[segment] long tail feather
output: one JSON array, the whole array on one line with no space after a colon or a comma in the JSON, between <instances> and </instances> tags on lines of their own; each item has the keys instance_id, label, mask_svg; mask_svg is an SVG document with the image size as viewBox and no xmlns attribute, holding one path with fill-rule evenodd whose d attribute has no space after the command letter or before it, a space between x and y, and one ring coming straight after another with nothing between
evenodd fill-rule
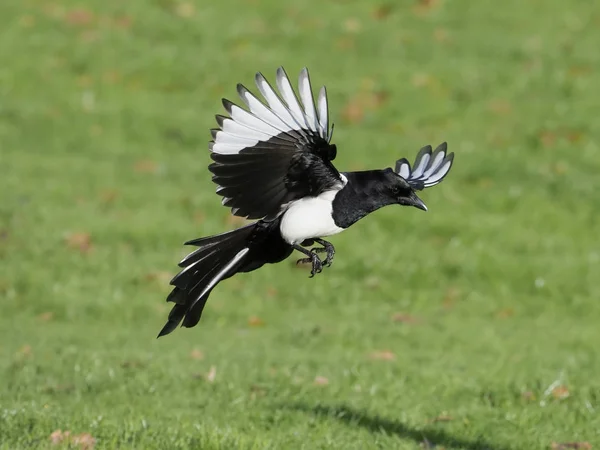
<instances>
[{"instance_id":1,"label":"long tail feather","mask_svg":"<svg viewBox=\"0 0 600 450\"><path fill-rule=\"evenodd\" d=\"M184 269L170 281L174 288L167 298L167 301L175 303L169 315L166 323L158 335L160 337L168 334L175 330L180 323L185 327L193 327L199 322L206 302L213 288L221 281L232 276L245 266L249 251L248 240L255 228L256 224L252 224L233 231L219 235L187 241L187 244L199 246L196 250L181 261L180 266Z\"/></svg>"}]
</instances>

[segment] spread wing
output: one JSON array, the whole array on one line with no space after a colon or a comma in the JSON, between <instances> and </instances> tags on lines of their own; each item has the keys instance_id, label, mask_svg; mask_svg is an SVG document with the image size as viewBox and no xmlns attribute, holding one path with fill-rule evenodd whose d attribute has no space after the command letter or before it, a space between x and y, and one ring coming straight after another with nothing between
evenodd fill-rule
<instances>
[{"instance_id":1,"label":"spread wing","mask_svg":"<svg viewBox=\"0 0 600 450\"><path fill-rule=\"evenodd\" d=\"M230 207L233 214L251 219L275 217L281 213L289 202L307 196L316 196L325 191L342 187L345 181L331 162L336 156L336 146L330 144L331 132L329 125L327 97L325 87L321 88L316 105L313 98L309 75L306 68L300 71L297 97L283 68L279 68L276 75L277 93L259 72L254 79L265 102L260 100L241 84L237 86L238 93L246 106L246 110L224 98L223 104L230 117L217 116L218 129L211 130L213 138L209 145L214 162L208 168L213 174L213 181L218 185L217 194L221 195L223 205Z\"/></svg>"},{"instance_id":2,"label":"spread wing","mask_svg":"<svg viewBox=\"0 0 600 450\"><path fill-rule=\"evenodd\" d=\"M453 162L454 153L447 153L447 143L443 142L432 152L432 146L424 146L418 153L412 168L407 159L403 158L397 161L395 171L401 176L416 190L421 190L435 185L441 182L450 170Z\"/></svg>"}]
</instances>

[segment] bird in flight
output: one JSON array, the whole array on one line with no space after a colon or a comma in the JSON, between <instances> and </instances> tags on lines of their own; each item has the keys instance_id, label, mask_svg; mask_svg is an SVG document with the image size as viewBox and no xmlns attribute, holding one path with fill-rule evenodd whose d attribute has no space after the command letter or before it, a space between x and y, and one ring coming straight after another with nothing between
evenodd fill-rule
<instances>
[{"instance_id":1,"label":"bird in flight","mask_svg":"<svg viewBox=\"0 0 600 450\"><path fill-rule=\"evenodd\" d=\"M240 272L250 272L268 263L278 263L287 258L296 250L305 256L297 261L311 264L311 277L332 263L335 253L334 245L322 238L339 233L370 213L384 206L396 204L428 210L416 192L440 183L450 170L454 154L447 152L447 143L442 143L433 151L431 146L422 147L412 165L404 158L397 161L394 168L353 172L339 172L332 163L337 153L336 145L331 143L333 127L330 123L326 88L322 87L314 101L308 70L304 68L299 74L297 95L284 69L278 68L275 79L277 90L273 88L261 73L256 74L255 83L264 100L260 100L241 84L236 85L245 109L223 98L223 105L229 116L216 115L219 128L211 130L210 155L214 162L208 166L224 206L231 208L233 214L256 222L222 234L190 240L184 244L198 247L178 264L183 269L169 282L174 288L166 299L174 305L158 337L171 333L180 323L185 327L193 327L199 322L208 297L218 283Z\"/></svg>"}]
</instances>

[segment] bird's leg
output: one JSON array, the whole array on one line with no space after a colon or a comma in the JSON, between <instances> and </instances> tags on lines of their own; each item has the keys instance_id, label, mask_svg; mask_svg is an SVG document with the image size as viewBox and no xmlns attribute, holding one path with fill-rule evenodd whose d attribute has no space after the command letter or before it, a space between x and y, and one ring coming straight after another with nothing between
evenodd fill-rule
<instances>
[{"instance_id":1,"label":"bird's leg","mask_svg":"<svg viewBox=\"0 0 600 450\"><path fill-rule=\"evenodd\" d=\"M325 248L314 248L310 250L316 253L320 253L327 252L327 257L323 262L328 268L332 264L335 253L335 249L333 245L329 242L319 238L315 238L314 241L323 246Z\"/></svg>"},{"instance_id":2,"label":"bird's leg","mask_svg":"<svg viewBox=\"0 0 600 450\"><path fill-rule=\"evenodd\" d=\"M299 245L294 245L292 247L308 256L307 258L298 259L297 264L304 263L308 263L308 262L312 263L311 278L317 273L319 273L322 271L323 265L320 259L314 251L305 249Z\"/></svg>"}]
</instances>

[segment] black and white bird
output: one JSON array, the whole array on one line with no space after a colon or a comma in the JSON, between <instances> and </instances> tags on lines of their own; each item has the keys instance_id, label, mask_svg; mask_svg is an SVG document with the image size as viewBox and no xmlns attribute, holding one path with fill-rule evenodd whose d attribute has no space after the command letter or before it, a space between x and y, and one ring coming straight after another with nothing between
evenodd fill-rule
<instances>
[{"instance_id":1,"label":"black and white bird","mask_svg":"<svg viewBox=\"0 0 600 450\"><path fill-rule=\"evenodd\" d=\"M236 88L247 110L223 98L223 104L229 116L216 115L218 129L211 130L213 140L208 144L213 162L209 167L223 204L231 209L232 214L257 221L241 228L218 235L191 240L185 244L199 247L178 263L182 269L169 283L175 287L166 300L175 303L159 336L170 334L181 322L183 327L193 327L199 322L208 297L218 283L240 272L250 272L268 263L276 263L288 258L295 249L305 255L298 261L312 264L311 277L333 262L335 247L322 238L339 233L370 213L384 206L395 204L411 206L427 211L426 206L415 192L440 183L450 170L454 153L447 153L446 143L442 143L433 152L430 145L420 149L413 166L405 159L398 160L394 168L353 172L339 172L332 163L337 153L336 145L330 143L333 129L330 125L326 88L321 87L315 104L307 68L299 73L297 96L284 69L279 67L276 76L276 91L260 72L255 76L255 83L265 101L260 100L240 83ZM309 249L317 243L322 247Z\"/></svg>"}]
</instances>

